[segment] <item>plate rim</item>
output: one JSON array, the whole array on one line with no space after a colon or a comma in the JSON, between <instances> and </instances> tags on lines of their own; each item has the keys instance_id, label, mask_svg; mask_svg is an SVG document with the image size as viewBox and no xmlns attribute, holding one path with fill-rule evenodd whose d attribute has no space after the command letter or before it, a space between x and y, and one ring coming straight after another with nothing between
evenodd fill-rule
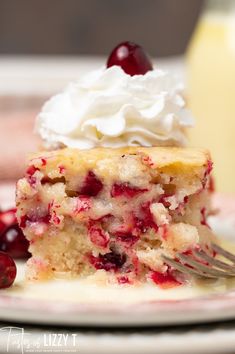
<instances>
[{"instance_id":1,"label":"plate rim","mask_svg":"<svg viewBox=\"0 0 235 354\"><path fill-rule=\"evenodd\" d=\"M207 296L201 296L197 298L174 300L143 301L136 304L118 304L111 303L107 305L84 303L81 304L58 301L54 304L50 301L35 299L26 299L15 296L5 295L0 295L0 307L1 319L6 320L13 319L20 322L30 323L51 324L58 324L63 320L62 325L67 325L102 326L106 325L111 326L130 326L173 325L191 324L196 323L221 321L227 319L231 319L235 317L235 289L221 294L214 294ZM66 313L66 318L63 317Z\"/></svg>"}]
</instances>

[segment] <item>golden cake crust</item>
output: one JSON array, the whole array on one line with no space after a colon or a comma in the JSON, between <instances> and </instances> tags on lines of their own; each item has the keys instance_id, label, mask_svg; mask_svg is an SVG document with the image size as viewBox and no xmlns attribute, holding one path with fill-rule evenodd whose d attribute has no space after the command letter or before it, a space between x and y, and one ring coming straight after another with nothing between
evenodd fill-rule
<instances>
[{"instance_id":1,"label":"golden cake crust","mask_svg":"<svg viewBox=\"0 0 235 354\"><path fill-rule=\"evenodd\" d=\"M205 166L210 159L210 155L208 151L204 149L188 148L164 147L128 147L124 148L119 148L115 149L105 148L97 148L86 150L82 150L67 148L54 151L39 152L28 157L37 168L37 164L39 164L41 170L47 171L48 168L55 167L58 163L60 164L63 160L63 166L72 170L74 169L82 171L84 169L90 168L93 169L98 165L100 161L107 161L110 169L112 165L112 160L115 166L115 158L125 155L135 155L141 158L142 162L146 164L150 164L152 169L156 169L168 167L175 168L181 167L195 169ZM42 158L47 160L47 164L43 165L41 161Z\"/></svg>"}]
</instances>

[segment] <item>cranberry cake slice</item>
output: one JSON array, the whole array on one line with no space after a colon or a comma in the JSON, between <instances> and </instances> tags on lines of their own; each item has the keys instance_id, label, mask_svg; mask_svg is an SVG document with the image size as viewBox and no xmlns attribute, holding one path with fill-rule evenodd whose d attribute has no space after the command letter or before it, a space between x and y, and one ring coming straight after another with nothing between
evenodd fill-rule
<instances>
[{"instance_id":1,"label":"cranberry cake slice","mask_svg":"<svg viewBox=\"0 0 235 354\"><path fill-rule=\"evenodd\" d=\"M19 224L30 243L30 251L32 255L27 264L27 277L32 280L60 277L84 277L105 274L108 279L123 283L130 283L152 281L158 284L177 285L182 281L175 270L166 265L163 260L162 255L175 258L176 252L191 252L193 248L209 247L213 235L205 220L211 208L208 204L209 196L209 176L212 164L207 151L195 149L163 147L128 147L119 149L99 148L84 150L67 148L54 151L36 153L30 158L25 176L17 184L17 215Z\"/></svg>"}]
</instances>

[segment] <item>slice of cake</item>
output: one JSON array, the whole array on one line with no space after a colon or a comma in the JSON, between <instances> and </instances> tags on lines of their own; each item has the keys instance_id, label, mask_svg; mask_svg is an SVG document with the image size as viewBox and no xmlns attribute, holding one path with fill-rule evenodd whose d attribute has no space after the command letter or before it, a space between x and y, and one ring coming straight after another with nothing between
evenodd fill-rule
<instances>
[{"instance_id":1,"label":"slice of cake","mask_svg":"<svg viewBox=\"0 0 235 354\"><path fill-rule=\"evenodd\" d=\"M181 282L176 271L163 262L162 254L174 258L177 252L189 252L193 249L203 247L209 248L213 236L205 218L211 209L208 203L208 190L211 161L207 151L195 149L163 147L128 147L115 149L107 148L98 148L83 150L68 148L34 154L29 160L25 177L17 182L17 215L19 223L30 243L30 251L33 257L28 261L27 275L29 279L45 279L53 277L82 277L104 273L112 280L122 283L129 283L151 280L157 283L177 284Z\"/></svg>"},{"instance_id":2,"label":"slice of cake","mask_svg":"<svg viewBox=\"0 0 235 354\"><path fill-rule=\"evenodd\" d=\"M178 285L185 281L185 277L164 261L168 257L177 260L178 253L195 254L193 250L203 248L209 252L213 235L207 223L207 216L210 212L209 197L209 176L212 165L208 151L184 148L186 141L185 128L192 126L193 120L186 108L179 81L166 72L154 67L146 54L140 46L130 42L123 42L115 48L108 59L106 66L92 72L72 83L62 92L54 96L46 103L37 117L36 130L41 136L46 151L35 154L29 161L25 176L17 184L17 216L19 224L30 243L31 258L27 264L27 277L33 280L58 277L87 278L93 281L101 279L122 284L133 284L151 281L163 287Z\"/></svg>"}]
</instances>

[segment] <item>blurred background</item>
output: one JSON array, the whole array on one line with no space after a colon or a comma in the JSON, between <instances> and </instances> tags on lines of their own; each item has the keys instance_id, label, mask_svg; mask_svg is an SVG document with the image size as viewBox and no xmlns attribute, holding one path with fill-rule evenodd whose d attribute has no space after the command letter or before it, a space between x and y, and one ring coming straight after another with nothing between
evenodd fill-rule
<instances>
[{"instance_id":1,"label":"blurred background","mask_svg":"<svg viewBox=\"0 0 235 354\"><path fill-rule=\"evenodd\" d=\"M194 28L203 0L144 0L88 0L42 0L38 1L26 0L0 0L0 54L35 54L40 55L44 54L75 55L79 54L106 55L114 45L126 39L143 44L148 52L153 56L165 56L181 54L185 51L189 38Z\"/></svg>"},{"instance_id":2,"label":"blurred background","mask_svg":"<svg viewBox=\"0 0 235 354\"><path fill-rule=\"evenodd\" d=\"M185 96L196 120L196 125L189 135L190 145L207 147L211 150L214 163L216 186L219 191L235 194L235 116L235 0L147 0L143 1L139 0L42 0L38 1L26 0L0 0L0 156L0 180L14 180L22 174L26 154L37 149L41 142L32 134L34 119L42 104L48 97L62 89L69 81L75 79L87 71L103 65L111 49L121 41L130 40L141 44L154 60L155 65L176 73L186 86Z\"/></svg>"}]
</instances>

